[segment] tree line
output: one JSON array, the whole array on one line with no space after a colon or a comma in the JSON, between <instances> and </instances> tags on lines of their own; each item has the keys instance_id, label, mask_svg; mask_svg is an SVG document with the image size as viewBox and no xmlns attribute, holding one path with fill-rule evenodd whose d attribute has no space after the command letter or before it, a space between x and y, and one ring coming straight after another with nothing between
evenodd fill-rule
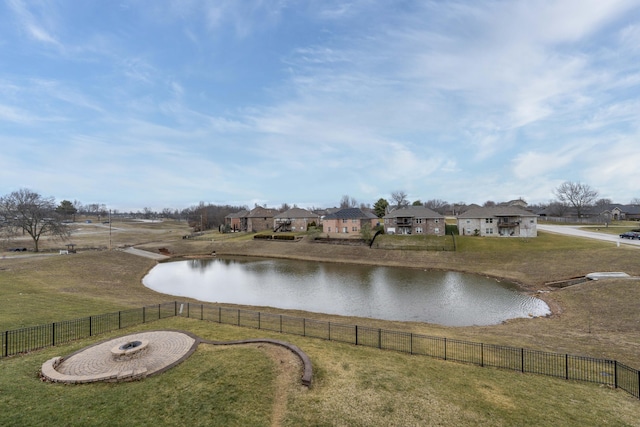
<instances>
[{"instance_id":1,"label":"tree line","mask_svg":"<svg viewBox=\"0 0 640 427\"><path fill-rule=\"evenodd\" d=\"M107 209L106 204L96 203L83 204L78 201L61 200L57 205L53 197L46 197L28 189L21 189L0 197L0 238L7 239L20 234L31 236L34 244L34 251L38 251L40 238L46 234L64 239L69 235L68 222L74 222L77 215L90 215L105 219L109 217L126 215L135 218L152 219L163 218L187 221L195 231L201 231L219 228L225 224L225 217L230 214L250 209L246 206L222 205L201 202L198 204L181 210L166 208L159 212L146 207L140 211L125 213ZM552 216L563 216L571 209L580 218L588 208L595 206L605 207L613 203L610 199L598 198L599 192L587 184L568 181L558 186L554 191L555 199L546 204L530 205L529 208L541 209L547 208ZM339 208L358 208L370 211L381 218L391 210L411 206L423 206L442 214L458 215L469 207L465 202L452 203L439 199L409 201L406 191L398 190L390 193L390 200L381 197L373 205L358 203L356 199L348 195L343 195L339 203ZM282 213L292 207L284 202L277 210ZM488 200L482 205L486 207L497 205L494 201ZM640 205L640 198L633 198L629 204ZM313 207L308 210L320 211Z\"/></svg>"}]
</instances>

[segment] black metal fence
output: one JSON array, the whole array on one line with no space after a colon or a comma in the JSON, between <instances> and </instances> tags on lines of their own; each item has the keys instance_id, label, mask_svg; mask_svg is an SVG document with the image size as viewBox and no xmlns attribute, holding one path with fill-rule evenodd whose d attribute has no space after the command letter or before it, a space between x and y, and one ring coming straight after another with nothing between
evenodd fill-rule
<instances>
[{"instance_id":1,"label":"black metal fence","mask_svg":"<svg viewBox=\"0 0 640 427\"><path fill-rule=\"evenodd\" d=\"M2 357L24 353L159 319L178 316L214 322L340 342L478 365L579 381L591 382L621 389L640 399L640 371L613 360L571 355L422 335L405 332L336 323L277 314L202 304L173 302L78 319L2 332Z\"/></svg>"},{"instance_id":2,"label":"black metal fence","mask_svg":"<svg viewBox=\"0 0 640 427\"><path fill-rule=\"evenodd\" d=\"M176 316L176 302L156 305L93 316L41 325L2 332L2 348L1 358L28 352L77 340L163 318Z\"/></svg>"}]
</instances>

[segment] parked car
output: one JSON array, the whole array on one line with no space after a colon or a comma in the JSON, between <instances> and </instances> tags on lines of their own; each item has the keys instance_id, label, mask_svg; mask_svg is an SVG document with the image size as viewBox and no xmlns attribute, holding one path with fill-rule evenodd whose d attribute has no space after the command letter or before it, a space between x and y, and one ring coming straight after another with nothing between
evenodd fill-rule
<instances>
[{"instance_id":1,"label":"parked car","mask_svg":"<svg viewBox=\"0 0 640 427\"><path fill-rule=\"evenodd\" d=\"M640 239L640 232L630 231L628 232L626 232L619 235L620 238L636 239Z\"/></svg>"}]
</instances>

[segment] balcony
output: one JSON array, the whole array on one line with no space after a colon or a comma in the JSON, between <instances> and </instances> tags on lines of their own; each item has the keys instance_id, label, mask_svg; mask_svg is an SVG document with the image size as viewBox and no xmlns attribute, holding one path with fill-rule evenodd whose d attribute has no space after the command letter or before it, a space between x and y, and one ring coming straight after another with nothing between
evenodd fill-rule
<instances>
[{"instance_id":1,"label":"balcony","mask_svg":"<svg viewBox=\"0 0 640 427\"><path fill-rule=\"evenodd\" d=\"M413 222L413 218L396 218L396 225L399 226L412 226Z\"/></svg>"}]
</instances>

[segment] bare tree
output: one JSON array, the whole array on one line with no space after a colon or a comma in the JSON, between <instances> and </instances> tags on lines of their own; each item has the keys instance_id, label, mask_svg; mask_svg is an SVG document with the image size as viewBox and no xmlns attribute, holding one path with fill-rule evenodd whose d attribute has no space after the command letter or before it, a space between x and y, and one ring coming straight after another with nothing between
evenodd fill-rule
<instances>
[{"instance_id":1,"label":"bare tree","mask_svg":"<svg viewBox=\"0 0 640 427\"><path fill-rule=\"evenodd\" d=\"M496 206L496 202L491 200L487 200L483 205L483 207L494 207Z\"/></svg>"},{"instance_id":2,"label":"bare tree","mask_svg":"<svg viewBox=\"0 0 640 427\"><path fill-rule=\"evenodd\" d=\"M442 214L448 205L448 202L438 199L432 199L425 202L424 206L432 210L433 210Z\"/></svg>"},{"instance_id":3,"label":"bare tree","mask_svg":"<svg viewBox=\"0 0 640 427\"><path fill-rule=\"evenodd\" d=\"M595 201L594 205L603 210L607 209L612 203L612 200L607 198L602 198Z\"/></svg>"},{"instance_id":4,"label":"bare tree","mask_svg":"<svg viewBox=\"0 0 640 427\"><path fill-rule=\"evenodd\" d=\"M287 204L289 203L284 202L278 209L279 212L282 213L287 211L291 209L290 205Z\"/></svg>"},{"instance_id":5,"label":"bare tree","mask_svg":"<svg viewBox=\"0 0 640 427\"><path fill-rule=\"evenodd\" d=\"M560 202L556 201L552 201L547 207L547 211L549 216L564 217L567 212L569 208L567 204Z\"/></svg>"},{"instance_id":6,"label":"bare tree","mask_svg":"<svg viewBox=\"0 0 640 427\"><path fill-rule=\"evenodd\" d=\"M354 208L358 206L357 200L354 198L347 195L343 195L340 202L340 207L341 209L350 208Z\"/></svg>"},{"instance_id":7,"label":"bare tree","mask_svg":"<svg viewBox=\"0 0 640 427\"><path fill-rule=\"evenodd\" d=\"M554 193L560 202L573 206L576 211L577 217L580 218L583 214L585 208L592 205L598 195L598 191L590 187L589 185L578 182L573 182L567 181L562 184L557 188L556 188Z\"/></svg>"},{"instance_id":8,"label":"bare tree","mask_svg":"<svg viewBox=\"0 0 640 427\"><path fill-rule=\"evenodd\" d=\"M396 190L398 191L393 191L391 194L391 198L395 205L398 209L406 207L410 204L407 198L408 197L406 192L402 190Z\"/></svg>"},{"instance_id":9,"label":"bare tree","mask_svg":"<svg viewBox=\"0 0 640 427\"><path fill-rule=\"evenodd\" d=\"M5 227L16 232L22 231L30 236L34 243L34 251L39 252L39 240L44 235L50 235L64 239L69 236L69 230L61 221L62 216L56 212L56 206L53 198L49 197L45 198L39 194L27 189L20 189L0 198L0 222Z\"/></svg>"},{"instance_id":10,"label":"bare tree","mask_svg":"<svg viewBox=\"0 0 640 427\"><path fill-rule=\"evenodd\" d=\"M639 206L640 204L640 198L636 197L636 198L631 199L630 204L632 205Z\"/></svg>"}]
</instances>

